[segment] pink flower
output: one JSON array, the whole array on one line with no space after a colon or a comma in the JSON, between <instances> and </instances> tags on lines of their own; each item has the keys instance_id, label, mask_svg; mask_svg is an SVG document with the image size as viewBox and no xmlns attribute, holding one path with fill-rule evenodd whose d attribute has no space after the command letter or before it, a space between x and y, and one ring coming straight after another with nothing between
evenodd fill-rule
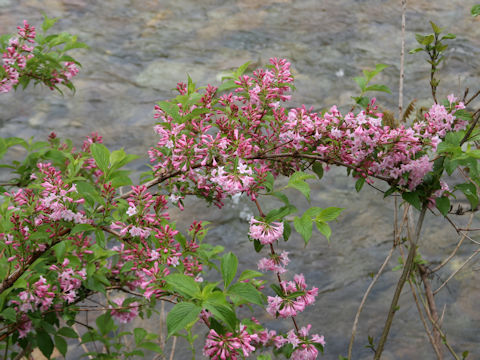
<instances>
[{"instance_id":1,"label":"pink flower","mask_svg":"<svg viewBox=\"0 0 480 360\"><path fill-rule=\"evenodd\" d=\"M112 300L119 308L112 308L111 313L112 317L113 317L122 323L127 323L131 321L138 316L138 307L140 304L136 301L124 306L124 297L120 297Z\"/></svg>"},{"instance_id":2,"label":"pink flower","mask_svg":"<svg viewBox=\"0 0 480 360\"><path fill-rule=\"evenodd\" d=\"M283 236L283 223L273 222L270 224L263 222L259 221L252 217L250 221L250 227L249 236L253 239L259 240L263 244L271 244Z\"/></svg>"}]
</instances>

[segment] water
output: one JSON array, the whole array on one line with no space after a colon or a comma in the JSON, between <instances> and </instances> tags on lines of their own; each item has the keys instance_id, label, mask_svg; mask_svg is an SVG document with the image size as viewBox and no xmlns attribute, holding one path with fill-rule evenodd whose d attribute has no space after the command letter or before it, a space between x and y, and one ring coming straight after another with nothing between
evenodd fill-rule
<instances>
[{"instance_id":1,"label":"water","mask_svg":"<svg viewBox=\"0 0 480 360\"><path fill-rule=\"evenodd\" d=\"M184 0L142 1L114 0L92 2L85 0L0 0L0 33L12 32L25 18L36 25L41 23L41 11L61 19L54 29L75 34L92 48L88 51L80 50L74 56L84 65L76 81L77 94L62 97L42 87L0 96L0 135L45 138L52 129L60 136L75 138L97 130L111 149L123 147L129 152L143 155L156 138L152 130L154 102L172 97L177 80L185 80L187 72L200 86L209 82L218 83L217 74L251 60L258 66L267 62L270 57L286 57L292 62L298 90L294 97L294 105L305 104L320 109L336 104L345 110L358 90L352 79L365 68L373 68L378 62L392 65L378 77L378 82L386 84L392 89L392 95L378 94L382 108L397 109L400 42L400 1L380 0L270 0L206 1ZM320 293L315 306L300 317L300 323L312 322L316 331L325 334L328 343L325 359L337 359L339 354L346 355L351 326L359 302L370 281L369 273L376 272L391 247L393 209L391 200L383 200L381 194L368 187L358 194L354 191L354 180L345 178L343 169L333 169L322 182L313 187L312 205L346 207L345 211L333 228L331 244L317 234L305 252L300 237L294 236L285 246L292 258L291 271L304 273L309 284L319 287ZM477 91L480 62L480 20L469 17L469 10L476 0L410 1L407 13L406 49L415 47L414 34L429 32L428 19L458 35L441 69L440 97L452 92L462 94L465 86ZM480 358L478 326L480 319L478 308L479 273L473 265L461 272L437 298L439 310L445 306L444 326L449 340L458 352L469 350L471 359ZM239 254L242 267L253 267L260 256L253 256L251 245L246 238L247 224L239 215L249 204L243 201L219 211L201 203L191 202L184 214L175 214L183 219L202 218L214 222L209 241L226 246ZM432 359L433 355L409 292L405 288L385 353L384 359ZM398 274L389 270L397 263L393 258L388 269L373 291L361 318L354 350L355 360L372 358L370 350L364 348L368 335L379 337ZM456 234L448 224L430 214L424 228L421 252L426 259L436 263L452 250L456 242ZM417 53L405 57L405 105L414 98L429 104L428 66ZM440 276L443 280L476 248L468 244ZM273 322L265 316L261 319L271 326L290 328L289 322ZM187 358L185 347L180 343L175 359ZM298 208L307 208L306 201L298 200ZM143 170L141 161L135 163L136 170ZM434 277L433 284L440 285L440 279Z\"/></svg>"}]
</instances>

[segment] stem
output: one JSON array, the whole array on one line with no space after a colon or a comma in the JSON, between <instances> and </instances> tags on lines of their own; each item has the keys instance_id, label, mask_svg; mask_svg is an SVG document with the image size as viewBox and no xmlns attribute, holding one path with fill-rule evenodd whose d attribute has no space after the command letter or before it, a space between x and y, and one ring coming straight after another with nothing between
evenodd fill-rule
<instances>
[{"instance_id":1,"label":"stem","mask_svg":"<svg viewBox=\"0 0 480 360\"><path fill-rule=\"evenodd\" d=\"M348 351L348 360L351 360L353 346L359 319L361 313L368 297L375 284L379 278L392 256L395 248L395 245L394 245L385 259L383 263L372 281L366 291L364 295L357 311L352 329L350 341Z\"/></svg>"},{"instance_id":2,"label":"stem","mask_svg":"<svg viewBox=\"0 0 480 360\"><path fill-rule=\"evenodd\" d=\"M400 66L399 89L399 97L398 108L399 110L398 119L402 119L403 107L403 93L404 71L404 66L405 44L405 22L406 4L407 0L402 0L402 13L401 36L401 45Z\"/></svg>"},{"instance_id":3,"label":"stem","mask_svg":"<svg viewBox=\"0 0 480 360\"><path fill-rule=\"evenodd\" d=\"M393 320L394 315L397 310L398 303L401 292L405 283L409 277L413 266L413 262L415 257L416 249L427 208L426 204L424 204L419 216L415 233L411 243L410 248L406 262L396 288L390 307L383 331L374 356L374 360L379 360L381 357Z\"/></svg>"}]
</instances>

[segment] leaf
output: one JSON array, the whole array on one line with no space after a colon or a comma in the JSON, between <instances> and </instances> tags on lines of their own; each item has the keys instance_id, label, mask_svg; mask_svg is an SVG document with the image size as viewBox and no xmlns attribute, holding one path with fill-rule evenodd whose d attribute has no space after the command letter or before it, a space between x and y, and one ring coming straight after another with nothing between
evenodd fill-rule
<instances>
[{"instance_id":1,"label":"leaf","mask_svg":"<svg viewBox=\"0 0 480 360\"><path fill-rule=\"evenodd\" d=\"M109 312L107 312L97 317L96 322L96 324L99 330L102 335L107 335L109 332L114 330L115 326L115 324Z\"/></svg>"},{"instance_id":2,"label":"leaf","mask_svg":"<svg viewBox=\"0 0 480 360\"><path fill-rule=\"evenodd\" d=\"M72 235L77 233L91 231L95 231L96 229L95 227L89 224L76 224L72 229L70 233L72 234Z\"/></svg>"},{"instance_id":3,"label":"leaf","mask_svg":"<svg viewBox=\"0 0 480 360\"><path fill-rule=\"evenodd\" d=\"M355 184L355 188L357 192L361 192L360 191L362 188L366 180L364 177L360 177L356 182Z\"/></svg>"},{"instance_id":4,"label":"leaf","mask_svg":"<svg viewBox=\"0 0 480 360\"><path fill-rule=\"evenodd\" d=\"M289 238L291 234L291 227L289 221L284 220L284 228L283 235L284 241L288 241Z\"/></svg>"},{"instance_id":5,"label":"leaf","mask_svg":"<svg viewBox=\"0 0 480 360\"><path fill-rule=\"evenodd\" d=\"M134 337L135 343L138 347L138 345L145 337L148 333L145 329L141 328L135 328L134 331Z\"/></svg>"},{"instance_id":6,"label":"leaf","mask_svg":"<svg viewBox=\"0 0 480 360\"><path fill-rule=\"evenodd\" d=\"M58 18L48 18L44 13L44 20L42 24L42 28L43 32L47 32L58 20Z\"/></svg>"},{"instance_id":7,"label":"leaf","mask_svg":"<svg viewBox=\"0 0 480 360\"><path fill-rule=\"evenodd\" d=\"M161 110L163 111L174 119L174 121L178 123L181 122L181 117L179 114L180 109L179 108L176 104L166 101L160 101L157 103Z\"/></svg>"},{"instance_id":8,"label":"leaf","mask_svg":"<svg viewBox=\"0 0 480 360\"><path fill-rule=\"evenodd\" d=\"M315 178L315 176L301 172L295 172L290 178L288 183L287 188L294 188L300 191L307 199L308 200L310 200L310 187L305 181L306 179L310 179Z\"/></svg>"},{"instance_id":9,"label":"leaf","mask_svg":"<svg viewBox=\"0 0 480 360\"><path fill-rule=\"evenodd\" d=\"M471 9L471 15L474 17L478 16L479 14L480 16L480 4L476 4L478 5L474 5Z\"/></svg>"},{"instance_id":10,"label":"leaf","mask_svg":"<svg viewBox=\"0 0 480 360\"><path fill-rule=\"evenodd\" d=\"M227 288L233 280L236 274L238 265L238 258L231 252L229 252L222 257L221 262L221 269L222 277L224 281L224 287Z\"/></svg>"},{"instance_id":11,"label":"leaf","mask_svg":"<svg viewBox=\"0 0 480 360\"><path fill-rule=\"evenodd\" d=\"M246 269L248 270L244 270L239 277L238 281L244 281L242 280L252 279L256 277L260 277L264 275L260 272L254 270Z\"/></svg>"},{"instance_id":12,"label":"leaf","mask_svg":"<svg viewBox=\"0 0 480 360\"><path fill-rule=\"evenodd\" d=\"M37 335L37 344L39 348L45 357L49 359L52 353L54 348L54 344L48 333L43 330L38 330L36 331Z\"/></svg>"},{"instance_id":13,"label":"leaf","mask_svg":"<svg viewBox=\"0 0 480 360\"><path fill-rule=\"evenodd\" d=\"M326 222L331 221L336 219L344 209L345 208L329 207L319 212L321 213L317 215L316 220Z\"/></svg>"},{"instance_id":14,"label":"leaf","mask_svg":"<svg viewBox=\"0 0 480 360\"><path fill-rule=\"evenodd\" d=\"M271 210L267 215L266 214L265 220L267 223L271 223L272 221L281 220L282 220L287 216L293 213L297 212L297 208L292 205L289 204L289 205L281 207L281 208Z\"/></svg>"},{"instance_id":15,"label":"leaf","mask_svg":"<svg viewBox=\"0 0 480 360\"><path fill-rule=\"evenodd\" d=\"M422 204L420 200L419 196L417 192L405 192L403 193L402 194L402 198L407 202L413 206L418 210L421 210Z\"/></svg>"},{"instance_id":16,"label":"leaf","mask_svg":"<svg viewBox=\"0 0 480 360\"><path fill-rule=\"evenodd\" d=\"M17 312L11 307L4 309L0 314L1 317L12 322L16 322L16 318Z\"/></svg>"},{"instance_id":17,"label":"leaf","mask_svg":"<svg viewBox=\"0 0 480 360\"><path fill-rule=\"evenodd\" d=\"M308 243L312 235L313 228L313 224L312 219L307 215L309 214L304 214L301 218L299 217L295 217L294 220L294 226L296 231L303 237L305 244L309 244Z\"/></svg>"},{"instance_id":18,"label":"leaf","mask_svg":"<svg viewBox=\"0 0 480 360\"><path fill-rule=\"evenodd\" d=\"M450 201L448 197L439 197L435 199L437 209L438 209L443 216L447 216L448 212L450 209Z\"/></svg>"},{"instance_id":19,"label":"leaf","mask_svg":"<svg viewBox=\"0 0 480 360\"><path fill-rule=\"evenodd\" d=\"M460 109L456 111L455 110L454 117L458 119L470 122L473 118L472 114L466 110L464 109Z\"/></svg>"},{"instance_id":20,"label":"leaf","mask_svg":"<svg viewBox=\"0 0 480 360\"><path fill-rule=\"evenodd\" d=\"M71 328L65 327L63 327L59 329L57 333L62 336L76 339L79 337L77 333Z\"/></svg>"},{"instance_id":21,"label":"leaf","mask_svg":"<svg viewBox=\"0 0 480 360\"><path fill-rule=\"evenodd\" d=\"M237 320L235 313L230 307L211 300L207 300L204 305L206 309L210 311L216 318L224 322L232 332L236 328Z\"/></svg>"},{"instance_id":22,"label":"leaf","mask_svg":"<svg viewBox=\"0 0 480 360\"><path fill-rule=\"evenodd\" d=\"M144 342L140 344L139 347L145 348L145 349L159 353L163 353L163 351L161 347L157 344L152 342Z\"/></svg>"},{"instance_id":23,"label":"leaf","mask_svg":"<svg viewBox=\"0 0 480 360\"><path fill-rule=\"evenodd\" d=\"M108 149L102 144L97 143L93 143L90 148L93 156L100 170L102 170L105 174L108 170L110 156L110 153Z\"/></svg>"},{"instance_id":24,"label":"leaf","mask_svg":"<svg viewBox=\"0 0 480 360\"><path fill-rule=\"evenodd\" d=\"M385 92L390 94L391 92L391 91L386 85L374 84L375 85L371 85L365 88L365 91L378 91Z\"/></svg>"},{"instance_id":25,"label":"leaf","mask_svg":"<svg viewBox=\"0 0 480 360\"><path fill-rule=\"evenodd\" d=\"M330 241L330 237L332 232L330 227L327 223L320 221L316 221L316 226L319 232L323 234L327 239L329 241Z\"/></svg>"},{"instance_id":26,"label":"leaf","mask_svg":"<svg viewBox=\"0 0 480 360\"><path fill-rule=\"evenodd\" d=\"M200 289L198 284L192 277L182 274L174 273L176 274L171 274L166 277L165 280L168 284L172 286L174 291L188 297L193 297L200 294Z\"/></svg>"},{"instance_id":27,"label":"leaf","mask_svg":"<svg viewBox=\"0 0 480 360\"><path fill-rule=\"evenodd\" d=\"M57 335L54 336L55 346L64 357L65 357L68 349L68 345L64 338Z\"/></svg>"},{"instance_id":28,"label":"leaf","mask_svg":"<svg viewBox=\"0 0 480 360\"><path fill-rule=\"evenodd\" d=\"M473 210L474 209L475 209L478 204L479 201L478 196L476 192L476 188L474 184L470 182L469 183L465 183L456 185L455 188L461 190L464 194L470 203Z\"/></svg>"},{"instance_id":29,"label":"leaf","mask_svg":"<svg viewBox=\"0 0 480 360\"><path fill-rule=\"evenodd\" d=\"M252 285L248 283L236 283L229 288L228 293L230 295L234 295L239 297L252 303L259 305L263 305L264 301L261 293Z\"/></svg>"},{"instance_id":30,"label":"leaf","mask_svg":"<svg viewBox=\"0 0 480 360\"><path fill-rule=\"evenodd\" d=\"M198 306L192 303L183 302L175 305L169 313L168 313L166 322L167 326L168 337L169 337L178 331L183 329L189 324L197 320L198 316L202 309Z\"/></svg>"},{"instance_id":31,"label":"leaf","mask_svg":"<svg viewBox=\"0 0 480 360\"><path fill-rule=\"evenodd\" d=\"M322 163L317 161L316 163L315 161L312 167L313 172L317 175L318 179L321 180L324 174L323 166Z\"/></svg>"},{"instance_id":32,"label":"leaf","mask_svg":"<svg viewBox=\"0 0 480 360\"><path fill-rule=\"evenodd\" d=\"M443 30L443 29L439 27L434 23L431 20L430 22L431 26L435 34L440 34Z\"/></svg>"},{"instance_id":33,"label":"leaf","mask_svg":"<svg viewBox=\"0 0 480 360\"><path fill-rule=\"evenodd\" d=\"M355 77L354 80L358 85L360 88L363 94L364 91L365 93L365 89L368 82L366 78L362 77Z\"/></svg>"}]
</instances>

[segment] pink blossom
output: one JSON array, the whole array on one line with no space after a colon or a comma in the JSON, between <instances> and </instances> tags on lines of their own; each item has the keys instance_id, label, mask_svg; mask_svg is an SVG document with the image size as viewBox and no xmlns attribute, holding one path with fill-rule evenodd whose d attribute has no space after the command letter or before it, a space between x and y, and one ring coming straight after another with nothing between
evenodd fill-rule
<instances>
[{"instance_id":1,"label":"pink blossom","mask_svg":"<svg viewBox=\"0 0 480 360\"><path fill-rule=\"evenodd\" d=\"M261 221L259 221L252 217L250 220L250 227L249 236L253 239L259 240L263 244L271 244L283 236L283 223L273 222L269 224Z\"/></svg>"}]
</instances>

